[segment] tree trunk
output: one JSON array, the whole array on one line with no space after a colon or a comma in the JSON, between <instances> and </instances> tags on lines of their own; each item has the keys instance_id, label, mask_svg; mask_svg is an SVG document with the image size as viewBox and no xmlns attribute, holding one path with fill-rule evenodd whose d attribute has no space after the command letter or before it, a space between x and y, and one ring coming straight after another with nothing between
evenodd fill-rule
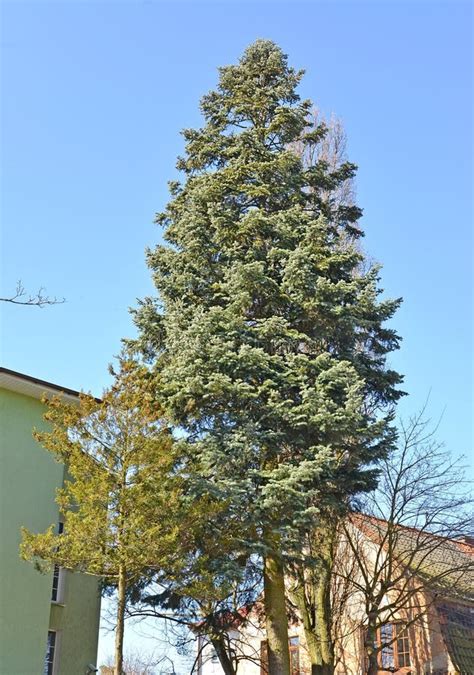
<instances>
[{"instance_id":1,"label":"tree trunk","mask_svg":"<svg viewBox=\"0 0 474 675\"><path fill-rule=\"evenodd\" d=\"M365 649L367 661L367 675L377 675L379 669L378 666L378 654L375 648L376 638L376 627L369 624L367 628L365 642Z\"/></svg>"},{"instance_id":2,"label":"tree trunk","mask_svg":"<svg viewBox=\"0 0 474 675\"><path fill-rule=\"evenodd\" d=\"M123 649L124 627L125 613L126 591L126 571L124 566L120 565L119 569L118 592L117 621L115 639L115 660L114 675L123 675Z\"/></svg>"},{"instance_id":3,"label":"tree trunk","mask_svg":"<svg viewBox=\"0 0 474 675\"><path fill-rule=\"evenodd\" d=\"M379 671L377 660L377 654L376 652L369 655L368 660L367 675L376 675Z\"/></svg>"},{"instance_id":4,"label":"tree trunk","mask_svg":"<svg viewBox=\"0 0 474 675\"><path fill-rule=\"evenodd\" d=\"M334 647L332 633L331 583L332 575L332 547L333 543L331 537L326 544L324 554L321 558L323 563L318 573L313 569L306 579L303 569L300 574L299 586L294 593L294 598L302 618L308 652L310 658L312 675L332 675L334 671Z\"/></svg>"},{"instance_id":5,"label":"tree trunk","mask_svg":"<svg viewBox=\"0 0 474 675\"><path fill-rule=\"evenodd\" d=\"M334 668L334 651L331 630L332 619L331 614L331 600L330 596L331 588L331 574L330 567L323 566L318 582L317 597L316 628L319 638L324 675L332 675Z\"/></svg>"},{"instance_id":6,"label":"tree trunk","mask_svg":"<svg viewBox=\"0 0 474 675\"><path fill-rule=\"evenodd\" d=\"M303 624L308 654L311 665L311 675L322 675L322 659L319 639L316 633L316 627L313 620L314 614L313 594L314 588L309 589L311 599L307 599L304 574L302 571L297 584L293 592L293 600L298 608Z\"/></svg>"},{"instance_id":7,"label":"tree trunk","mask_svg":"<svg viewBox=\"0 0 474 675\"><path fill-rule=\"evenodd\" d=\"M267 551L264 562L264 597L266 620L266 627L268 651L268 675L290 675L290 660L288 640L288 621L286 611L284 573L283 562L279 548L279 538L266 533L263 538L267 546Z\"/></svg>"},{"instance_id":8,"label":"tree trunk","mask_svg":"<svg viewBox=\"0 0 474 675\"><path fill-rule=\"evenodd\" d=\"M236 671L233 664L229 654L225 646L223 638L216 638L211 640L211 642L219 659L222 669L225 675L236 675Z\"/></svg>"},{"instance_id":9,"label":"tree trunk","mask_svg":"<svg viewBox=\"0 0 474 675\"><path fill-rule=\"evenodd\" d=\"M334 671L334 668L325 664L320 664L312 663L311 666L311 675L332 675Z\"/></svg>"},{"instance_id":10,"label":"tree trunk","mask_svg":"<svg viewBox=\"0 0 474 675\"><path fill-rule=\"evenodd\" d=\"M311 671L312 675L323 675L323 668L321 652L319 643L313 631L305 629L305 637L308 650L308 654L310 659L311 665Z\"/></svg>"}]
</instances>

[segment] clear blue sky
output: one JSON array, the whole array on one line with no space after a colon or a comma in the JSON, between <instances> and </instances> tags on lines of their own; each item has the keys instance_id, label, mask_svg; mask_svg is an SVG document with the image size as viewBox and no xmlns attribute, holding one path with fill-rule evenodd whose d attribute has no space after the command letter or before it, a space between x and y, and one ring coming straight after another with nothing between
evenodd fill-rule
<instances>
[{"instance_id":1,"label":"clear blue sky","mask_svg":"<svg viewBox=\"0 0 474 675\"><path fill-rule=\"evenodd\" d=\"M18 278L33 292L40 286L67 299L66 304L45 309L2 306L2 365L67 386L99 392L108 381L107 364L119 350L121 338L134 334L127 308L153 289L144 261L144 248L157 242L161 234L152 221L167 199L166 182L175 175L174 162L182 147L180 128L199 125L198 99L216 83L216 66L234 62L251 41L261 36L277 41L289 55L293 65L307 69L300 93L342 118L348 134L350 159L358 164L358 200L364 209L365 247L383 266L383 285L388 296L404 296L404 303L394 322L405 342L391 363L405 375L405 389L412 395L400 405L404 415L417 409L431 389L431 413L436 417L446 408L439 434L454 452L470 453L472 445L472 128L472 4L457 2L277 2L97 2L2 2L2 295L12 291Z\"/></svg>"}]
</instances>

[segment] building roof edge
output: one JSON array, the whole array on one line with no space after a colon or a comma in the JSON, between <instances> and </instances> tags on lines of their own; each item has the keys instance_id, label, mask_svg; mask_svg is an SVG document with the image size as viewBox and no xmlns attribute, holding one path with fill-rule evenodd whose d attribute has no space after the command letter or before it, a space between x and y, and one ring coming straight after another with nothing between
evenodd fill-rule
<instances>
[{"instance_id":1,"label":"building roof edge","mask_svg":"<svg viewBox=\"0 0 474 675\"><path fill-rule=\"evenodd\" d=\"M0 387L40 399L45 394L52 393L63 394L64 396L76 399L80 396L80 392L66 387L22 373L0 366Z\"/></svg>"}]
</instances>

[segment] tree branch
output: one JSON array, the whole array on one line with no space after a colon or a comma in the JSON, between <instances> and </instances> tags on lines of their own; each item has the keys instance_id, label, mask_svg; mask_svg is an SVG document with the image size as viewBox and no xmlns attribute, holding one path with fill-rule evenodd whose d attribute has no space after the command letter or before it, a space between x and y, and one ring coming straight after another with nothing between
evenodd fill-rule
<instances>
[{"instance_id":1,"label":"tree branch","mask_svg":"<svg viewBox=\"0 0 474 675\"><path fill-rule=\"evenodd\" d=\"M18 305L35 306L42 308L47 305L63 304L65 302L65 298L58 298L45 295L45 290L42 286L35 295L31 295L26 291L20 279L17 283L14 294L9 297L0 297L0 302L5 302Z\"/></svg>"}]
</instances>

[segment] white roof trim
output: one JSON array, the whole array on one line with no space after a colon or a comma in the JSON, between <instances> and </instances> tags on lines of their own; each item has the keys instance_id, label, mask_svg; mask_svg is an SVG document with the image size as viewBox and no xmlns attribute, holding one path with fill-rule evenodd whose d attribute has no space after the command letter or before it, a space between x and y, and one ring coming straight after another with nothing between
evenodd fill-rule
<instances>
[{"instance_id":1,"label":"white roof trim","mask_svg":"<svg viewBox=\"0 0 474 675\"><path fill-rule=\"evenodd\" d=\"M49 397L56 395L60 395L66 399L72 401L77 401L79 392L45 381L1 367L0 368L0 387L18 393L40 400L45 394Z\"/></svg>"}]
</instances>

